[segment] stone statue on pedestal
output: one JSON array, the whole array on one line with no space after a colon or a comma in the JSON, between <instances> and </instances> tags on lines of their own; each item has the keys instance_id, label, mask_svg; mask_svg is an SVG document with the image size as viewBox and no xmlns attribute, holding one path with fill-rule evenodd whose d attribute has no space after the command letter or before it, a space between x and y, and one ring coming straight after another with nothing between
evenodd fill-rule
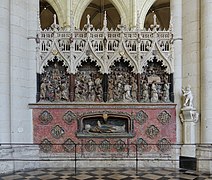
<instances>
[{"instance_id":1,"label":"stone statue on pedestal","mask_svg":"<svg viewBox=\"0 0 212 180\"><path fill-rule=\"evenodd\" d=\"M181 109L180 118L181 121L183 125L183 140L184 146L183 144L181 154L182 156L195 157L196 155L196 147L195 143L197 143L197 129L196 127L199 120L199 114L193 106L193 96L192 94L190 85L184 88L186 89L182 89L182 91L184 98L183 108Z\"/></svg>"},{"instance_id":2,"label":"stone statue on pedestal","mask_svg":"<svg viewBox=\"0 0 212 180\"><path fill-rule=\"evenodd\" d=\"M193 108L193 94L192 94L190 85L189 85L183 89L182 90L183 96L185 97L183 105L184 107L188 107Z\"/></svg>"}]
</instances>

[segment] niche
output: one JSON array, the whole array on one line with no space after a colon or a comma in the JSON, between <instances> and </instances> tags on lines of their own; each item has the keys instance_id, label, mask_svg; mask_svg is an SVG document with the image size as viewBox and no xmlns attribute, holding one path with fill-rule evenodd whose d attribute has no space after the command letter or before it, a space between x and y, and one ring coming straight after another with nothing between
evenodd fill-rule
<instances>
[{"instance_id":1,"label":"niche","mask_svg":"<svg viewBox=\"0 0 212 180\"><path fill-rule=\"evenodd\" d=\"M80 137L121 137L125 138L134 136L133 129L133 124L132 120L128 114L127 113L117 112L92 112L81 116L78 121L78 129L77 136Z\"/></svg>"}]
</instances>

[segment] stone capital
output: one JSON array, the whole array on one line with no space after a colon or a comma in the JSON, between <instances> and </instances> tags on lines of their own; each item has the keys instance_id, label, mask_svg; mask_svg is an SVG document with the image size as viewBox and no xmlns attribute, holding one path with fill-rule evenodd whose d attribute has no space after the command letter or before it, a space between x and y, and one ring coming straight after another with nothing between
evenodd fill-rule
<instances>
[{"instance_id":1,"label":"stone capital","mask_svg":"<svg viewBox=\"0 0 212 180\"><path fill-rule=\"evenodd\" d=\"M192 122L197 123L199 119L199 114L196 110L195 108L191 107L185 107L181 109L181 112L179 116L180 116L180 119L182 123L188 122Z\"/></svg>"}]
</instances>

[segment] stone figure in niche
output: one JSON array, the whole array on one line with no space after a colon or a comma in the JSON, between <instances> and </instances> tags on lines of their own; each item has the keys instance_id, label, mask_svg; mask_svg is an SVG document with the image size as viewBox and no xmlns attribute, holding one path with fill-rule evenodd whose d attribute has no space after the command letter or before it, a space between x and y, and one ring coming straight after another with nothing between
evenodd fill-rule
<instances>
[{"instance_id":1,"label":"stone figure in niche","mask_svg":"<svg viewBox=\"0 0 212 180\"><path fill-rule=\"evenodd\" d=\"M47 85L45 81L45 79L44 79L40 86L40 99L44 99L45 100L46 99Z\"/></svg>"},{"instance_id":2,"label":"stone figure in niche","mask_svg":"<svg viewBox=\"0 0 212 180\"><path fill-rule=\"evenodd\" d=\"M49 81L47 87L47 96L48 100L52 102L53 100L54 102L55 96L55 90L52 84L51 85L51 81Z\"/></svg>"},{"instance_id":3,"label":"stone figure in niche","mask_svg":"<svg viewBox=\"0 0 212 180\"><path fill-rule=\"evenodd\" d=\"M151 102L155 102L153 103L158 102L158 95L157 86L154 80L151 87Z\"/></svg>"},{"instance_id":4,"label":"stone figure in niche","mask_svg":"<svg viewBox=\"0 0 212 180\"><path fill-rule=\"evenodd\" d=\"M80 101L80 100L81 96L80 98L81 91L80 86L80 82L76 77L75 82L75 101Z\"/></svg>"},{"instance_id":5,"label":"stone figure in niche","mask_svg":"<svg viewBox=\"0 0 212 180\"><path fill-rule=\"evenodd\" d=\"M96 97L96 101L101 102L103 99L103 93L102 82L102 78L101 80L98 76L95 80L95 89Z\"/></svg>"},{"instance_id":6,"label":"stone figure in niche","mask_svg":"<svg viewBox=\"0 0 212 180\"><path fill-rule=\"evenodd\" d=\"M142 101L145 102L149 102L149 86L147 82L145 80L142 86Z\"/></svg>"},{"instance_id":7,"label":"stone figure in niche","mask_svg":"<svg viewBox=\"0 0 212 180\"><path fill-rule=\"evenodd\" d=\"M61 92L62 90L61 95L61 99L68 101L69 99L69 87L67 83L65 81L61 86Z\"/></svg>"},{"instance_id":8,"label":"stone figure in niche","mask_svg":"<svg viewBox=\"0 0 212 180\"><path fill-rule=\"evenodd\" d=\"M55 96L54 100L56 101L60 101L61 99L61 90L59 86L55 89Z\"/></svg>"},{"instance_id":9,"label":"stone figure in niche","mask_svg":"<svg viewBox=\"0 0 212 180\"><path fill-rule=\"evenodd\" d=\"M111 75L110 78L115 78L112 80L109 79L109 82L113 82L113 85L109 85L114 87L113 90L113 100L116 102L121 101L123 100L124 90L123 76L122 74L118 72L113 72L115 73Z\"/></svg>"},{"instance_id":10,"label":"stone figure in niche","mask_svg":"<svg viewBox=\"0 0 212 180\"><path fill-rule=\"evenodd\" d=\"M86 89L86 81L84 75L80 73L79 72L76 76L75 83L75 101L86 101L86 100L88 89Z\"/></svg>"},{"instance_id":11,"label":"stone figure in niche","mask_svg":"<svg viewBox=\"0 0 212 180\"><path fill-rule=\"evenodd\" d=\"M192 109L193 105L193 94L192 94L190 85L189 85L183 89L182 90L183 96L185 97L184 100L183 106L186 107L191 107Z\"/></svg>"},{"instance_id":12,"label":"stone figure in niche","mask_svg":"<svg viewBox=\"0 0 212 180\"><path fill-rule=\"evenodd\" d=\"M65 67L64 67L58 63L56 62L52 63L50 63L48 67L45 68L45 72L42 74L41 75L41 82L42 82L40 86L40 100L45 101L52 101L50 102L57 101L63 101L61 100L69 101L69 77L66 73Z\"/></svg>"},{"instance_id":13,"label":"stone figure in niche","mask_svg":"<svg viewBox=\"0 0 212 180\"><path fill-rule=\"evenodd\" d=\"M87 81L88 85L88 101L95 101L95 98L94 93L95 95L94 87L94 83L91 78L90 76L88 79L88 83Z\"/></svg>"},{"instance_id":14,"label":"stone figure in niche","mask_svg":"<svg viewBox=\"0 0 212 180\"><path fill-rule=\"evenodd\" d=\"M61 75L57 65L55 62L54 67L54 68L52 72L52 79L55 80L60 80L61 79Z\"/></svg>"},{"instance_id":15,"label":"stone figure in niche","mask_svg":"<svg viewBox=\"0 0 212 180\"><path fill-rule=\"evenodd\" d=\"M132 101L131 90L131 85L126 84L125 86L124 84L124 91L125 91L123 100L126 101Z\"/></svg>"},{"instance_id":16,"label":"stone figure in niche","mask_svg":"<svg viewBox=\"0 0 212 180\"><path fill-rule=\"evenodd\" d=\"M168 82L166 80L166 82L163 87L163 94L162 98L163 102L170 102L169 96L169 92L170 86Z\"/></svg>"}]
</instances>

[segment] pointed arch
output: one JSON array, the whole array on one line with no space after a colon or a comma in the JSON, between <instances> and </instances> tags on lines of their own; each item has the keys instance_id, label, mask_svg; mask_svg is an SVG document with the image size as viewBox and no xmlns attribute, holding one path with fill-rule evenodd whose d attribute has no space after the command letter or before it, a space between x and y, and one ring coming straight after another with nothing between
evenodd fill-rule
<instances>
[{"instance_id":1,"label":"pointed arch","mask_svg":"<svg viewBox=\"0 0 212 180\"><path fill-rule=\"evenodd\" d=\"M158 44L156 43L155 42L152 46L151 50L149 52L146 56L144 60L144 61L141 62L141 67L147 66L148 61L153 61L154 57L155 59L155 56L157 61L161 61L163 66L166 66L167 67L166 72L169 74L174 72L174 71L173 67L171 63L168 59L162 52ZM155 50L159 53L155 54L157 55L153 54L153 50ZM143 69L144 68L141 68L141 74Z\"/></svg>"},{"instance_id":2,"label":"pointed arch","mask_svg":"<svg viewBox=\"0 0 212 180\"><path fill-rule=\"evenodd\" d=\"M144 28L144 24L146 16L148 12L151 7L156 1L157 0L146 0L146 1L140 10L139 14L140 20L141 28Z\"/></svg>"},{"instance_id":3,"label":"pointed arch","mask_svg":"<svg viewBox=\"0 0 212 180\"><path fill-rule=\"evenodd\" d=\"M83 2L80 1L76 6L74 12L75 20L74 18L75 22L75 25L78 29L80 26L80 22L83 14L88 5L93 1L91 0L83 0ZM122 19L123 24L129 24L127 17L127 11L128 13L126 5L124 3L120 3L120 1L118 0L110 0L110 1L114 6L118 12L120 16Z\"/></svg>"},{"instance_id":4,"label":"pointed arch","mask_svg":"<svg viewBox=\"0 0 212 180\"><path fill-rule=\"evenodd\" d=\"M64 12L63 8L61 4L61 1L55 0L46 0L46 2L47 2L52 6L55 11L56 12L60 27L61 26L63 26L66 21Z\"/></svg>"}]
</instances>

